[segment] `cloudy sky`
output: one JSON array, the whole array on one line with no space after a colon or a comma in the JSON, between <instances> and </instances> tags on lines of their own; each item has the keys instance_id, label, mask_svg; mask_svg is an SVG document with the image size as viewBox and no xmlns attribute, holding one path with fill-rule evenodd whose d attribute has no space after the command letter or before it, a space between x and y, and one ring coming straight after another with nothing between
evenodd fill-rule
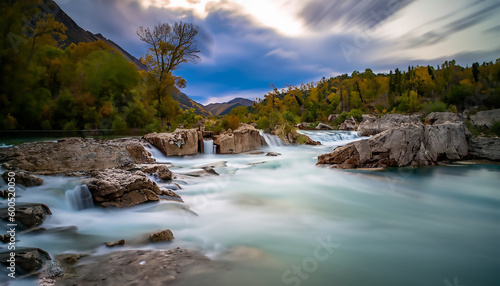
<instances>
[{"instance_id":1,"label":"cloudy sky","mask_svg":"<svg viewBox=\"0 0 500 286\"><path fill-rule=\"evenodd\" d=\"M153 27L157 23L181 21L196 23L200 28L198 45L202 52L202 61L197 64L186 64L175 72L187 80L188 86L182 91L200 103L221 102L237 97L254 99L268 92L271 84L281 87L314 81L344 73L370 68L375 72L386 72L397 67L406 69L408 65L436 65L448 60L455 59L463 66L476 62L493 61L500 57L500 1L495 0L260 0L56 0L63 10L83 28L94 33L100 33L118 44L138 58L148 49L138 38L136 31L140 25Z\"/></svg>"}]
</instances>

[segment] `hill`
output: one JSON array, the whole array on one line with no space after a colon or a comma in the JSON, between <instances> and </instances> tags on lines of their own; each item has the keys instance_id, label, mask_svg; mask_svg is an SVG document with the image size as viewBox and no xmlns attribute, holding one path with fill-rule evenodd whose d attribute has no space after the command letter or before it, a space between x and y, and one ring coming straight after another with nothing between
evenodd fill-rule
<instances>
[{"instance_id":1,"label":"hill","mask_svg":"<svg viewBox=\"0 0 500 286\"><path fill-rule=\"evenodd\" d=\"M239 106L251 106L255 103L254 102L250 100L242 98L236 98L228 102L222 103L212 103L205 106L204 107L206 110L217 116L222 115L228 114L232 111L231 110Z\"/></svg>"},{"instance_id":2,"label":"hill","mask_svg":"<svg viewBox=\"0 0 500 286\"><path fill-rule=\"evenodd\" d=\"M205 116L209 116L211 114L203 107L204 106L193 100L185 94L179 91L178 92L173 94L173 99L179 102L179 106L184 110L188 110L192 108L193 108L195 113L199 115Z\"/></svg>"}]
</instances>

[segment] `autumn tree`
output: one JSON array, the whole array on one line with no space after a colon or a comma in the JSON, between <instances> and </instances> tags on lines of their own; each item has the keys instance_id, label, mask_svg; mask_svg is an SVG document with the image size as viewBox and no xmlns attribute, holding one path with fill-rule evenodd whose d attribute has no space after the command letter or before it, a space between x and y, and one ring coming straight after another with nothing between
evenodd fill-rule
<instances>
[{"instance_id":1,"label":"autumn tree","mask_svg":"<svg viewBox=\"0 0 500 286\"><path fill-rule=\"evenodd\" d=\"M148 68L146 79L147 84L153 92L160 107L163 101L170 101L167 97L173 92L175 87L182 88L186 86L186 81L180 77L173 75L173 71L178 68L180 64L189 62L196 63L200 60L196 37L199 31L199 27L190 23L176 22L173 26L167 23L155 25L153 29L141 27L136 31L141 41L145 42L149 47L148 52L140 59Z\"/></svg>"}]
</instances>

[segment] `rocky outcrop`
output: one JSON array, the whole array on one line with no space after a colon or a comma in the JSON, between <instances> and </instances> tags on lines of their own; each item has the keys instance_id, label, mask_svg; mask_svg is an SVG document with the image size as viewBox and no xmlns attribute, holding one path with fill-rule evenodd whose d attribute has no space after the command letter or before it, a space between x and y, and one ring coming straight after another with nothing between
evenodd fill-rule
<instances>
[{"instance_id":1,"label":"rocky outcrop","mask_svg":"<svg viewBox=\"0 0 500 286\"><path fill-rule=\"evenodd\" d=\"M348 118L339 126L339 130L348 131L355 131L357 130L359 125L354 118L350 117L352 118Z\"/></svg>"},{"instance_id":2,"label":"rocky outcrop","mask_svg":"<svg viewBox=\"0 0 500 286\"><path fill-rule=\"evenodd\" d=\"M157 177L158 178L164 181L169 181L173 179L174 178L174 174L169 170L167 166L163 165L150 165L146 166L143 166L142 169L143 172Z\"/></svg>"},{"instance_id":3,"label":"rocky outcrop","mask_svg":"<svg viewBox=\"0 0 500 286\"><path fill-rule=\"evenodd\" d=\"M214 137L214 144L217 145L217 153L222 154L237 154L254 150L261 148L262 144L261 139L260 132L252 126L248 124L240 124L239 128L231 132L230 130L223 133L219 135Z\"/></svg>"},{"instance_id":4,"label":"rocky outcrop","mask_svg":"<svg viewBox=\"0 0 500 286\"><path fill-rule=\"evenodd\" d=\"M41 269L47 261L51 260L50 255L46 251L36 248L29 248L25 249L21 249L14 251L15 267L15 275L26 275L31 274ZM10 263L9 261L11 252L0 253L0 262L6 267L10 267Z\"/></svg>"},{"instance_id":5,"label":"rocky outcrop","mask_svg":"<svg viewBox=\"0 0 500 286\"><path fill-rule=\"evenodd\" d=\"M418 116L414 115L388 114L378 119L374 117L370 117L363 121L362 122L357 130L361 133L361 136L370 136L375 135L384 131L399 127L418 126L423 125Z\"/></svg>"},{"instance_id":6,"label":"rocky outcrop","mask_svg":"<svg viewBox=\"0 0 500 286\"><path fill-rule=\"evenodd\" d=\"M327 120L329 121L327 122L333 122L340 116L337 114L332 114L330 115L329 116Z\"/></svg>"},{"instance_id":7,"label":"rocky outcrop","mask_svg":"<svg viewBox=\"0 0 500 286\"><path fill-rule=\"evenodd\" d=\"M478 137L474 136L469 139L469 155L474 158L478 158L499 161L500 159L500 138L488 137Z\"/></svg>"},{"instance_id":8,"label":"rocky outcrop","mask_svg":"<svg viewBox=\"0 0 500 286\"><path fill-rule=\"evenodd\" d=\"M15 184L26 186L26 187L39 186L43 184L43 179L37 176L33 175L28 172L18 170L14 172ZM2 177L7 183L8 181L10 171L8 171L3 173Z\"/></svg>"},{"instance_id":9,"label":"rocky outcrop","mask_svg":"<svg viewBox=\"0 0 500 286\"><path fill-rule=\"evenodd\" d=\"M47 216L52 214L48 206L41 204L25 204L23 205L17 205L15 212L15 223L17 223L18 229L25 230L37 227L43 224ZM8 208L0 209L0 218L6 221L10 219Z\"/></svg>"},{"instance_id":10,"label":"rocky outcrop","mask_svg":"<svg viewBox=\"0 0 500 286\"><path fill-rule=\"evenodd\" d=\"M409 166L424 166L437 164L437 162L445 160L458 160L462 159L468 155L468 148L466 136L466 127L462 124L442 124L440 125L427 126L421 125L411 125L407 127L390 129L372 137L372 138L351 143L341 147L336 148L332 153L325 154L318 157L318 164L329 164L341 169L362 168L395 167Z\"/></svg>"},{"instance_id":11,"label":"rocky outcrop","mask_svg":"<svg viewBox=\"0 0 500 286\"><path fill-rule=\"evenodd\" d=\"M200 253L183 249L177 248L169 250L133 250L113 252L102 256L84 258L80 259L80 263L75 267L76 275L70 278L59 280L57 285L83 285L106 286L143 285L172 285L190 270L194 267L210 266L210 259Z\"/></svg>"},{"instance_id":12,"label":"rocky outcrop","mask_svg":"<svg viewBox=\"0 0 500 286\"><path fill-rule=\"evenodd\" d=\"M137 164L152 163L154 160L142 145L138 139L101 140L78 138L69 138L51 142L27 143L16 146L5 148L0 148L0 163L4 163L3 167L11 170L16 169L20 169L39 174L52 174L78 172L82 172L94 170L101 170L109 168L127 168Z\"/></svg>"},{"instance_id":13,"label":"rocky outcrop","mask_svg":"<svg viewBox=\"0 0 500 286\"><path fill-rule=\"evenodd\" d=\"M429 125L433 125L449 123L463 123L465 122L465 118L463 115L455 113L449 112L433 112L426 116L425 120L425 124Z\"/></svg>"},{"instance_id":14,"label":"rocky outcrop","mask_svg":"<svg viewBox=\"0 0 500 286\"><path fill-rule=\"evenodd\" d=\"M83 184L86 184L93 197L94 203L99 206L106 207L115 207L120 208L129 207L148 202L154 202L159 200L158 194L162 194L157 184L149 179L146 174L140 171L132 172L116 169L109 169L107 170L90 172L91 178L84 180Z\"/></svg>"},{"instance_id":15,"label":"rocky outcrop","mask_svg":"<svg viewBox=\"0 0 500 286\"><path fill-rule=\"evenodd\" d=\"M469 117L472 124L478 127L488 128L492 128L495 123L500 122L500 109L495 109L493 110L476 112L478 113Z\"/></svg>"},{"instance_id":16,"label":"rocky outcrop","mask_svg":"<svg viewBox=\"0 0 500 286\"><path fill-rule=\"evenodd\" d=\"M332 127L328 125L323 123L319 123L316 127L315 129L318 130L333 130L333 128Z\"/></svg>"},{"instance_id":17,"label":"rocky outcrop","mask_svg":"<svg viewBox=\"0 0 500 286\"><path fill-rule=\"evenodd\" d=\"M198 146L198 131L195 129L177 129L172 133L154 133L148 134L143 137L146 141L158 148L161 152L167 156L180 156L195 155L199 153Z\"/></svg>"},{"instance_id":18,"label":"rocky outcrop","mask_svg":"<svg viewBox=\"0 0 500 286\"><path fill-rule=\"evenodd\" d=\"M171 230L169 229L168 229L154 233L151 233L149 237L152 242L157 242L170 241L174 239L174 236Z\"/></svg>"}]
</instances>

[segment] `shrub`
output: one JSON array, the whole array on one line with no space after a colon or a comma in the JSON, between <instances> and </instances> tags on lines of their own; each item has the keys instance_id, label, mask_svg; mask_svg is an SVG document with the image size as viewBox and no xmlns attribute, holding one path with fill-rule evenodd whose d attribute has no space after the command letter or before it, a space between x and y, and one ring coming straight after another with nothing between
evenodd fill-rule
<instances>
[{"instance_id":1,"label":"shrub","mask_svg":"<svg viewBox=\"0 0 500 286\"><path fill-rule=\"evenodd\" d=\"M439 101L437 102L432 102L427 105L426 110L426 115L427 115L433 112L442 112L446 111L446 103Z\"/></svg>"},{"instance_id":2,"label":"shrub","mask_svg":"<svg viewBox=\"0 0 500 286\"><path fill-rule=\"evenodd\" d=\"M353 117L359 122L363 121L362 120L362 118L363 112L359 109L353 109L348 113L348 117Z\"/></svg>"},{"instance_id":3,"label":"shrub","mask_svg":"<svg viewBox=\"0 0 500 286\"><path fill-rule=\"evenodd\" d=\"M500 136L500 122L496 122L491 129L492 133L493 133L498 136Z\"/></svg>"},{"instance_id":4,"label":"shrub","mask_svg":"<svg viewBox=\"0 0 500 286\"><path fill-rule=\"evenodd\" d=\"M297 123L297 119L294 114L289 111L285 111L285 113L284 111L281 117L286 121L290 123L295 124Z\"/></svg>"},{"instance_id":5,"label":"shrub","mask_svg":"<svg viewBox=\"0 0 500 286\"><path fill-rule=\"evenodd\" d=\"M257 129L267 130L269 129L271 124L268 118L267 117L263 117L257 120Z\"/></svg>"},{"instance_id":6,"label":"shrub","mask_svg":"<svg viewBox=\"0 0 500 286\"><path fill-rule=\"evenodd\" d=\"M119 116L116 116L112 123L112 128L115 134L124 134L128 132L128 129L127 124L125 120Z\"/></svg>"},{"instance_id":7,"label":"shrub","mask_svg":"<svg viewBox=\"0 0 500 286\"><path fill-rule=\"evenodd\" d=\"M239 118L235 115L230 114L228 115L227 115L224 122L225 124L223 125L225 129L227 129L236 130L239 126L240 122Z\"/></svg>"}]
</instances>

